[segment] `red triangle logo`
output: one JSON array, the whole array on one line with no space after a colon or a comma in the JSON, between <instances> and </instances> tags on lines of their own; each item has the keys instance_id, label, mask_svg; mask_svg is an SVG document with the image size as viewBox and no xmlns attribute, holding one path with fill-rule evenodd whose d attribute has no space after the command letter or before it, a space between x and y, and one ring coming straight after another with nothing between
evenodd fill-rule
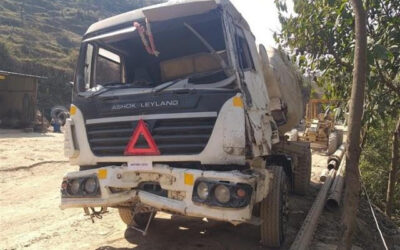
<instances>
[{"instance_id":1,"label":"red triangle logo","mask_svg":"<svg viewBox=\"0 0 400 250\"><path fill-rule=\"evenodd\" d=\"M139 120L137 127L136 127L130 140L124 151L124 155L160 155L160 152L150 132L147 127L147 126L143 120ZM149 147L147 148L137 148L136 145L141 135L142 136L143 136Z\"/></svg>"}]
</instances>

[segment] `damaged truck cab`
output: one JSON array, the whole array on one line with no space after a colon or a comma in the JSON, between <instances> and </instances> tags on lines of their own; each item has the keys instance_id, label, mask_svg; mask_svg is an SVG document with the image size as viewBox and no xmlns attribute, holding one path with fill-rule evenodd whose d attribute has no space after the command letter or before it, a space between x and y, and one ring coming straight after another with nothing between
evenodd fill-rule
<instances>
[{"instance_id":1,"label":"damaged truck cab","mask_svg":"<svg viewBox=\"0 0 400 250\"><path fill-rule=\"evenodd\" d=\"M258 50L249 26L228 0L187 0L156 5L128 12L91 25L83 39L76 71L70 117L66 122L65 151L72 164L81 166L78 171L65 174L61 188L61 208L82 207L88 213L90 208L117 208L122 220L130 227L146 232L156 212L161 211L195 217L205 217L234 224L247 223L260 225L262 244L278 247L283 240L287 207L287 188L301 194L306 191L310 176L310 149L307 143L284 141L283 133L294 127L302 117L303 105L300 87L301 78L290 65L288 59L275 49L267 52L262 45Z\"/></svg>"}]
</instances>

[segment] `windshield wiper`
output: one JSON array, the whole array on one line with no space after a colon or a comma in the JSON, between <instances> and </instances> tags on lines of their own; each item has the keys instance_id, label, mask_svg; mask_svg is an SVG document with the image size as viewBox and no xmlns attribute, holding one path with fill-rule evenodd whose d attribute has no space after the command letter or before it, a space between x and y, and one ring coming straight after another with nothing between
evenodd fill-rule
<instances>
[{"instance_id":1,"label":"windshield wiper","mask_svg":"<svg viewBox=\"0 0 400 250\"><path fill-rule=\"evenodd\" d=\"M122 86L117 88L116 87L112 87L112 85L107 87L107 83L106 85L102 85L103 87L103 88L95 92L94 92L90 95L86 96L87 98L91 98L102 94L110 91L111 90L121 89L132 88L132 86L128 84L126 86Z\"/></svg>"},{"instance_id":2,"label":"windshield wiper","mask_svg":"<svg viewBox=\"0 0 400 250\"><path fill-rule=\"evenodd\" d=\"M145 81L138 81L125 83L121 82L117 81L119 82L110 82L101 84L101 86L105 87L108 86L113 86L111 87L122 85L124 87L125 87L129 86L134 88L137 87L147 87L147 86L152 84L151 82Z\"/></svg>"},{"instance_id":3,"label":"windshield wiper","mask_svg":"<svg viewBox=\"0 0 400 250\"><path fill-rule=\"evenodd\" d=\"M157 88L156 86L152 91L152 93L158 93L178 83L183 79L177 79L173 81L168 84L165 84L164 86Z\"/></svg>"},{"instance_id":4,"label":"windshield wiper","mask_svg":"<svg viewBox=\"0 0 400 250\"><path fill-rule=\"evenodd\" d=\"M86 98L91 98L99 95L114 89L115 88L104 87L103 88L95 92L94 92L90 95L86 96Z\"/></svg>"}]
</instances>

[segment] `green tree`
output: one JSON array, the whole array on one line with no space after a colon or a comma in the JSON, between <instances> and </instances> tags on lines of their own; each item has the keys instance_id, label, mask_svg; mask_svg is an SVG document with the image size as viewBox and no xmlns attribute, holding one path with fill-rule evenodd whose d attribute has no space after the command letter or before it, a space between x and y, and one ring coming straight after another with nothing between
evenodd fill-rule
<instances>
[{"instance_id":1,"label":"green tree","mask_svg":"<svg viewBox=\"0 0 400 250\"><path fill-rule=\"evenodd\" d=\"M288 15L285 0L275 0L279 13L282 30L280 34L275 34L275 38L282 49L292 51L293 60L298 63L305 74L312 76L319 86L324 87L326 98L347 100L350 98L354 56L355 52L355 20L350 0L319 0L315 1L299 0L294 1L294 15ZM373 137L369 138L371 131L375 132L381 130L394 131L393 119L399 118L400 104L400 76L399 72L400 62L400 1L394 0L362 0L367 16L367 79L363 118L363 134L361 142L361 147L376 148L377 141ZM374 170L388 173L390 162L385 165L376 164L384 159L377 159L374 164ZM387 184L381 184L381 189L370 189L372 193L380 191L380 197L384 197ZM386 153L390 154L390 145L385 148L386 152L376 156L382 158ZM384 208L385 204L384 199L377 201L378 205ZM399 204L394 204L397 212ZM365 161L371 158L361 157ZM367 171L371 169L361 169Z\"/></svg>"},{"instance_id":2,"label":"green tree","mask_svg":"<svg viewBox=\"0 0 400 250\"><path fill-rule=\"evenodd\" d=\"M294 6L295 16L288 16L285 0L275 0L279 11L279 16L282 26L282 32L274 36L282 48L294 51L293 56L295 61L299 64L306 74L314 76L315 81L326 89L326 97L334 99L349 99L353 65L355 40L354 33L354 18L349 0L322 0L316 1L296 0ZM368 67L366 105L363 122L369 126L376 126L387 116L396 117L400 103L400 77L399 73L400 59L400 2L395 0L369 0L366 2L367 10L368 53L367 57Z\"/></svg>"},{"instance_id":3,"label":"green tree","mask_svg":"<svg viewBox=\"0 0 400 250\"><path fill-rule=\"evenodd\" d=\"M391 217L393 210L393 206L395 194L395 189L396 181L399 170L399 166L400 162L399 158L400 136L400 116L397 122L396 126L393 132L393 136L392 143L390 171L389 174L387 191L386 200L386 206L385 213L390 217Z\"/></svg>"},{"instance_id":4,"label":"green tree","mask_svg":"<svg viewBox=\"0 0 400 250\"><path fill-rule=\"evenodd\" d=\"M359 160L361 152L360 145L361 124L362 118L367 70L367 51L366 12L363 5L362 0L351 0L352 6L354 10L355 18L355 45L354 58L353 79L349 111L349 118L346 160L346 169L345 182L346 186L344 198L344 206L342 218L341 238L338 244L338 249L352 249L352 242L357 212L359 205L359 196L361 188L360 181Z\"/></svg>"}]
</instances>

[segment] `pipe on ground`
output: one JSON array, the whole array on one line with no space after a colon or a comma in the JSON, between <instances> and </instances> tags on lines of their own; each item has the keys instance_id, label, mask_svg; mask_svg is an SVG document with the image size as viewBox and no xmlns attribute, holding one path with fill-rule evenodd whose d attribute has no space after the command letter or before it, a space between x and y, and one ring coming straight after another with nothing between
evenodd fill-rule
<instances>
[{"instance_id":1,"label":"pipe on ground","mask_svg":"<svg viewBox=\"0 0 400 250\"><path fill-rule=\"evenodd\" d=\"M321 174L320 176L320 180L321 182L325 182L327 178L328 174L329 176L329 172L330 170L328 169L324 169Z\"/></svg>"},{"instance_id":2,"label":"pipe on ground","mask_svg":"<svg viewBox=\"0 0 400 250\"><path fill-rule=\"evenodd\" d=\"M341 162L334 181L330 189L328 198L326 204L327 209L333 210L339 208L339 206L343 189L344 185L344 178L346 163L346 159L344 158Z\"/></svg>"},{"instance_id":3,"label":"pipe on ground","mask_svg":"<svg viewBox=\"0 0 400 250\"><path fill-rule=\"evenodd\" d=\"M305 220L294 241L291 246L290 250L305 250L309 249L309 245L313 237L318 221L318 219L323 210L328 192L333 181L335 177L336 170L331 169L324 184L318 194Z\"/></svg>"},{"instance_id":4,"label":"pipe on ground","mask_svg":"<svg viewBox=\"0 0 400 250\"><path fill-rule=\"evenodd\" d=\"M343 143L333 154L328 157L328 169L335 169L337 170L344 155L345 151L345 146Z\"/></svg>"},{"instance_id":5,"label":"pipe on ground","mask_svg":"<svg viewBox=\"0 0 400 250\"><path fill-rule=\"evenodd\" d=\"M328 173L329 175L329 170L333 169L338 170L339 167L342 160L344 156L345 150L345 146L343 143L335 152L335 153L330 156L329 155L327 169L323 171L322 172L320 176L320 181L323 182L326 180Z\"/></svg>"}]
</instances>

